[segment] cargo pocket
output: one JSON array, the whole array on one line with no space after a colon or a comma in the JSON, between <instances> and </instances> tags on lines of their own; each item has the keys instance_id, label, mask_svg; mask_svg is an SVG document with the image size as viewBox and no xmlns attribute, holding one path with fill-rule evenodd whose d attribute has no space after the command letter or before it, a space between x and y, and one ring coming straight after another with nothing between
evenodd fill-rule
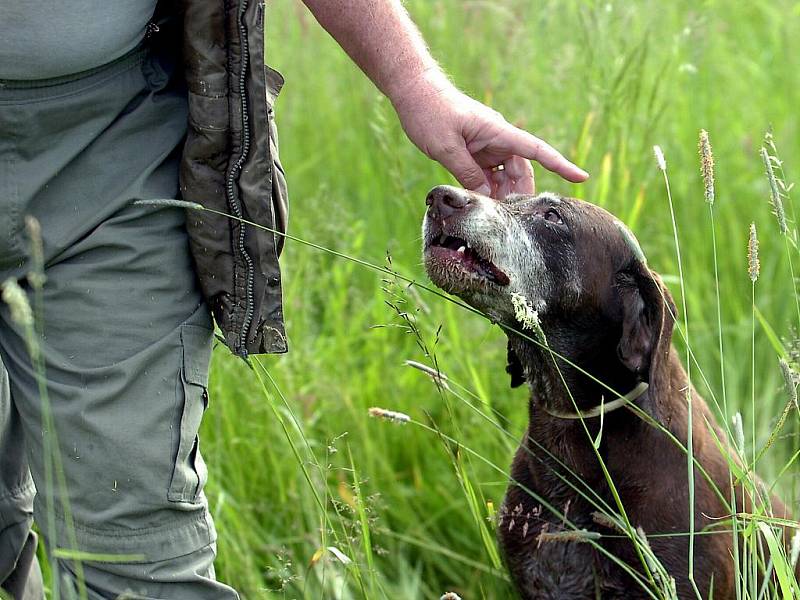
<instances>
[{"instance_id":1,"label":"cargo pocket","mask_svg":"<svg viewBox=\"0 0 800 600\"><path fill-rule=\"evenodd\" d=\"M176 391L176 408L179 419L178 426L173 429L178 433L174 437L176 447L174 453L174 466L168 493L168 500L175 502L184 502L195 503L199 501L200 494L207 479L207 469L200 452L200 442L198 432L208 401L207 387L208 383L208 372L211 350L211 331L204 327L184 324L181 329L181 337L183 361Z\"/></svg>"},{"instance_id":2,"label":"cargo pocket","mask_svg":"<svg viewBox=\"0 0 800 600\"><path fill-rule=\"evenodd\" d=\"M267 90L268 112L270 147L270 152L272 164L272 200L275 228L285 234L288 224L288 192L285 172L280 162L279 153L278 133L275 118L274 107L275 101L284 83L284 78L279 72L265 65L266 86ZM279 256L283 248L285 237L276 235L276 247Z\"/></svg>"}]
</instances>

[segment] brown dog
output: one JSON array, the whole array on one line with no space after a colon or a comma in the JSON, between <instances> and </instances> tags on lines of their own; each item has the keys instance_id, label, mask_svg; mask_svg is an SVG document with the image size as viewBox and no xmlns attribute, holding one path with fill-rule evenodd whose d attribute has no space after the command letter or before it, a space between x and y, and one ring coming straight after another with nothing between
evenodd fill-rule
<instances>
[{"instance_id":1,"label":"brown dog","mask_svg":"<svg viewBox=\"0 0 800 600\"><path fill-rule=\"evenodd\" d=\"M632 542L598 513L615 514L618 510L597 457L602 456L632 526L641 528L657 558L675 580L679 598L696 598L688 577L689 515L687 454L678 444L687 445L687 377L671 344L675 306L665 285L647 266L632 234L608 212L587 202L548 195L511 197L501 202L447 185L431 190L423 230L425 268L433 282L446 291L457 295L507 330L512 386L526 381L531 389L528 431L513 461L511 479L499 522L500 543L518 591L524 599L648 598L643 588L644 568ZM725 439L703 399L691 388L694 456L702 468L694 467L695 531L731 530L725 500L730 498L729 466L712 438ZM713 585L714 599L734 598L733 535L723 532L695 536L694 580L704 599ZM594 545L562 533L576 528L603 534ZM511 330L546 339L548 350ZM776 499L773 512L784 517L786 509ZM612 555L631 567L636 578L612 559ZM742 500L740 489L736 506L743 511Z\"/></svg>"}]
</instances>

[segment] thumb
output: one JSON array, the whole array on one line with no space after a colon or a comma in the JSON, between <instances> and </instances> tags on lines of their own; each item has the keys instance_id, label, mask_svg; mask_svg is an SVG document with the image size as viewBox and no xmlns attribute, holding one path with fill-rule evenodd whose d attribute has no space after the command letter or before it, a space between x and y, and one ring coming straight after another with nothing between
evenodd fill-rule
<instances>
[{"instance_id":1,"label":"thumb","mask_svg":"<svg viewBox=\"0 0 800 600\"><path fill-rule=\"evenodd\" d=\"M482 168L477 164L467 149L465 144L453 150L444 153L437 159L459 182L465 188L488 196L491 188Z\"/></svg>"}]
</instances>

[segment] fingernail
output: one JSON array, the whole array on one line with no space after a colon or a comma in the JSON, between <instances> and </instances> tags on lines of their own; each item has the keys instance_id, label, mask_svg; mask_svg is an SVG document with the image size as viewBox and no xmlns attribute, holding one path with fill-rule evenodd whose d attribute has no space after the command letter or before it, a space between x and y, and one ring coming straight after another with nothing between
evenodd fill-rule
<instances>
[{"instance_id":1,"label":"fingernail","mask_svg":"<svg viewBox=\"0 0 800 600\"><path fill-rule=\"evenodd\" d=\"M475 190L474 191L479 194L486 196L490 195L490 188L487 184L483 184Z\"/></svg>"}]
</instances>

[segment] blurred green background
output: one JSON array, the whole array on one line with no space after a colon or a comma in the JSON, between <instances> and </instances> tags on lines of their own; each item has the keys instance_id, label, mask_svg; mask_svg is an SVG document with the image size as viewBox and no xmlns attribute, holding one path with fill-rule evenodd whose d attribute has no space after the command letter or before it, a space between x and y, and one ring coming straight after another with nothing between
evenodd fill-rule
<instances>
[{"instance_id":1,"label":"blurred green background","mask_svg":"<svg viewBox=\"0 0 800 600\"><path fill-rule=\"evenodd\" d=\"M207 490L220 535L218 574L248 598L435 598L452 589L466 599L512 596L494 547L490 512L500 504L506 484L505 472L527 421L525 389L509 390L505 367L505 337L485 321L429 293L405 286L353 262L289 240L282 257L290 354L259 359L276 384L217 347L201 445L212 475ZM768 203L768 185L758 153L765 132L771 128L789 181L800 177L800 3L786 0L658 2L407 0L406 5L443 67L461 88L549 142L593 175L587 183L576 187L537 167L537 188L576 196L601 204L627 222L637 234L653 268L662 274L681 307L675 246L664 184L651 150L658 143L666 154L682 253L691 348L699 365L691 376L703 396L722 398L711 227L696 153L699 129L709 130L716 160L716 222L728 416L741 410L747 433L754 422L763 445L787 399L777 361L779 343L789 349L800 325L786 247ZM288 79L276 108L291 199L290 234L381 266L390 262L395 271L427 283L420 261L420 228L427 190L452 178L407 142L390 106L297 1L277 0L268 4L268 61ZM755 383L751 375L751 287L747 272L747 234L753 220L761 242L761 274L754 291L763 322L755 321ZM796 412L758 469L770 484L798 445ZM471 404L438 389L425 374L402 365L408 359L433 364L423 345L453 382L472 392ZM368 418L371 405L402 411L441 434L413 423L401 426ZM791 501L797 494L798 470L792 463L780 479L780 491ZM448 435L476 454L442 440ZM685 346L677 333L674 341L684 356ZM328 546L354 562L344 564ZM749 407L755 384L756 414ZM792 228L795 209L787 202Z\"/></svg>"}]
</instances>

